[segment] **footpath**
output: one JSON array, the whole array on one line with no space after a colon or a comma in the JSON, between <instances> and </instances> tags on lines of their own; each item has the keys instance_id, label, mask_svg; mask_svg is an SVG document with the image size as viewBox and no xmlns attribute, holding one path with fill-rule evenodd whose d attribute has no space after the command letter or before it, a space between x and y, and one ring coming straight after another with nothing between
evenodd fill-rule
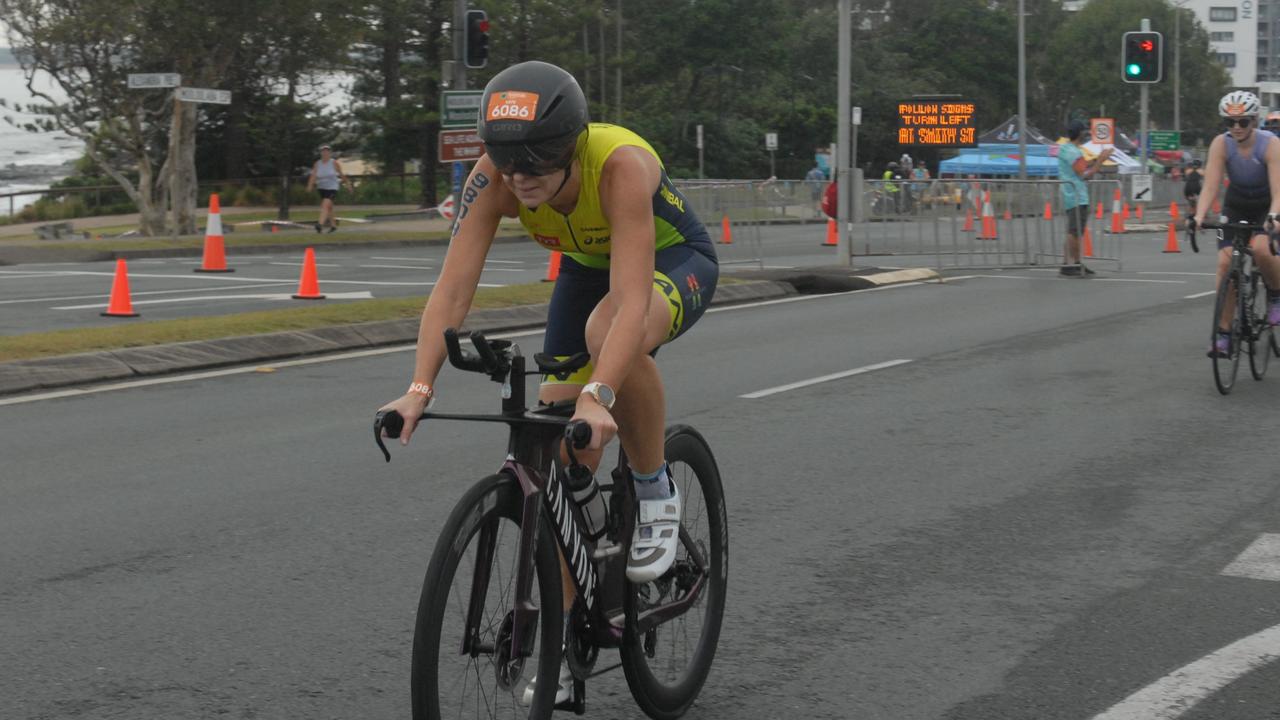
<instances>
[{"instance_id":1,"label":"footpath","mask_svg":"<svg viewBox=\"0 0 1280 720\"><path fill-rule=\"evenodd\" d=\"M417 338L419 319L411 318L325 327L311 330L267 333L202 341L164 344L0 363L0 396L97 383L121 382L156 376L413 343ZM864 289L882 285L938 279L937 273L928 269L884 270L879 268L817 267L792 270L736 271L731 275L740 281L718 286L712 305L719 306L777 299L798 293L815 294ZM257 227L252 241L242 245L229 244L235 253L266 253L298 248L301 242L329 241L347 246L398 246L448 243L449 221L405 207L399 216L380 218L375 222L346 222L339 233L317 235L310 229L262 233L259 220L243 227ZM34 240L32 226L7 226L0 230L0 264L108 260L116 258L192 256L200 254L202 236L188 238L191 247L122 247L120 238ZM479 330L491 333L536 329L545 326L548 305L544 304L473 310L466 318L462 331ZM76 221L76 229L128 225L127 215ZM260 217L264 209L226 208L226 225L235 225L237 216L256 211ZM525 240L518 224L500 229L501 241ZM412 234L417 237L388 239L387 232ZM378 213L387 215L398 209L379 208Z\"/></svg>"}]
</instances>

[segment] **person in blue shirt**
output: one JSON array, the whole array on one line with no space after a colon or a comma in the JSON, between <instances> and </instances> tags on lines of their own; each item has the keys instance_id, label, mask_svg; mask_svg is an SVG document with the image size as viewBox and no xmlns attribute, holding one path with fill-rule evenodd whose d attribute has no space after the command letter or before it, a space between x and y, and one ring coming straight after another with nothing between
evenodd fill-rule
<instances>
[{"instance_id":1,"label":"person in blue shirt","mask_svg":"<svg viewBox=\"0 0 1280 720\"><path fill-rule=\"evenodd\" d=\"M1104 148L1091 162L1085 159L1081 147L1091 139L1091 132L1088 124L1081 120L1073 120L1067 127L1066 135L1069 142L1059 146L1058 165L1063 212L1066 217L1067 229L1064 251L1064 263L1059 275L1066 277L1086 277L1095 273L1083 265L1081 255L1081 240L1088 220L1089 192L1085 182L1096 174L1113 151L1112 147Z\"/></svg>"}]
</instances>

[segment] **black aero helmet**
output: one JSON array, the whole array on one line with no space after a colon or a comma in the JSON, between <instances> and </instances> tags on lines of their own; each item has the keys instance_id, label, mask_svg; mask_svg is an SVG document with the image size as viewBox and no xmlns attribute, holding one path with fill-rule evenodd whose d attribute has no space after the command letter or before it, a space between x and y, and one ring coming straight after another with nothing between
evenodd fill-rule
<instances>
[{"instance_id":1,"label":"black aero helmet","mask_svg":"<svg viewBox=\"0 0 1280 720\"><path fill-rule=\"evenodd\" d=\"M567 167L571 162L578 135L587 127L588 119L586 99L578 83L571 74L559 67L541 61L527 61L507 68L495 75L486 86L481 101L478 133L490 158L501 171L516 171L536 175L545 174Z\"/></svg>"}]
</instances>

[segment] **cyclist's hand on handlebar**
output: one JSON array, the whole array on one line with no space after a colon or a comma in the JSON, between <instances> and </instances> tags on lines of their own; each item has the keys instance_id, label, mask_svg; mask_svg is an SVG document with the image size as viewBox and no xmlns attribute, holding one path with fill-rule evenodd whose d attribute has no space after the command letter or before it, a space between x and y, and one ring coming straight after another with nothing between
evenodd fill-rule
<instances>
[{"instance_id":1,"label":"cyclist's hand on handlebar","mask_svg":"<svg viewBox=\"0 0 1280 720\"><path fill-rule=\"evenodd\" d=\"M1203 219L1195 216L1191 216L1186 219L1186 229L1193 233L1196 232L1203 222Z\"/></svg>"},{"instance_id":2,"label":"cyclist's hand on handlebar","mask_svg":"<svg viewBox=\"0 0 1280 720\"><path fill-rule=\"evenodd\" d=\"M591 439L587 447L591 450L600 450L611 441L617 432L617 425L610 412L597 402L589 394L579 395L573 420L585 422L591 427Z\"/></svg>"},{"instance_id":3,"label":"cyclist's hand on handlebar","mask_svg":"<svg viewBox=\"0 0 1280 720\"><path fill-rule=\"evenodd\" d=\"M421 415L426 409L430 401L428 397L420 393L410 392L380 408L378 412L389 411L397 412L404 418L405 422L399 438L402 446L407 445L411 436L415 430Z\"/></svg>"}]
</instances>

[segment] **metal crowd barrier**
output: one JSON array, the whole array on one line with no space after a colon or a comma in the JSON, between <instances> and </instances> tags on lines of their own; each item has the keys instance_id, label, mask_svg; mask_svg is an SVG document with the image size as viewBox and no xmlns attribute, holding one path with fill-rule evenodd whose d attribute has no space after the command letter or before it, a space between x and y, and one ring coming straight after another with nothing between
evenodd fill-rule
<instances>
[{"instance_id":1,"label":"metal crowd barrier","mask_svg":"<svg viewBox=\"0 0 1280 720\"><path fill-rule=\"evenodd\" d=\"M721 265L752 264L763 267L763 242L761 226L774 222L795 222L808 208L797 188L801 183L770 180L682 180L674 183L692 205L694 211L707 228L713 241L717 244L717 254Z\"/></svg>"},{"instance_id":2,"label":"metal crowd barrier","mask_svg":"<svg viewBox=\"0 0 1280 720\"><path fill-rule=\"evenodd\" d=\"M1062 263L1066 229L1059 180L995 180L937 179L929 180L869 180L863 182L862 216L854 226L852 237L854 255L895 255L929 258L937 268L1025 266ZM1121 243L1109 225L1116 192L1122 186L1115 180L1088 182L1090 199L1088 262L1122 264ZM1095 217L1097 203L1103 203L1103 220Z\"/></svg>"}]
</instances>

